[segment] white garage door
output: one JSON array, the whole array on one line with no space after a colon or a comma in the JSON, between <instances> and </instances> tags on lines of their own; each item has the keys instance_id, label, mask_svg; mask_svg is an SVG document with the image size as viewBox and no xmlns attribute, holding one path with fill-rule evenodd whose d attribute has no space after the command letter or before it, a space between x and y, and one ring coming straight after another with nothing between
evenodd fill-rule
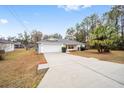
<instances>
[{"instance_id":1,"label":"white garage door","mask_svg":"<svg viewBox=\"0 0 124 93\"><path fill-rule=\"evenodd\" d=\"M61 52L61 45L40 45L40 52L42 53L55 52Z\"/></svg>"}]
</instances>

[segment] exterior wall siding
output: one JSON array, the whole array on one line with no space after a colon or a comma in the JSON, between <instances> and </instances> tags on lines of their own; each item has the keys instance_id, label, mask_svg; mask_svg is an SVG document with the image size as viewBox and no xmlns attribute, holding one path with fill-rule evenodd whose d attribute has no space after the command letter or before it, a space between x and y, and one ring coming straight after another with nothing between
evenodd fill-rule
<instances>
[{"instance_id":1,"label":"exterior wall siding","mask_svg":"<svg viewBox=\"0 0 124 93\"><path fill-rule=\"evenodd\" d=\"M3 50L5 50L5 52L9 52L14 51L14 44L5 44L1 43L0 45L0 49Z\"/></svg>"},{"instance_id":2,"label":"exterior wall siding","mask_svg":"<svg viewBox=\"0 0 124 93\"><path fill-rule=\"evenodd\" d=\"M55 52L62 52L61 48L62 48L63 45L48 45L38 44L37 51L38 53L42 53ZM75 44L74 49L68 49L67 47L67 52L70 50L79 50L77 49L81 46L80 45L76 45Z\"/></svg>"}]
</instances>

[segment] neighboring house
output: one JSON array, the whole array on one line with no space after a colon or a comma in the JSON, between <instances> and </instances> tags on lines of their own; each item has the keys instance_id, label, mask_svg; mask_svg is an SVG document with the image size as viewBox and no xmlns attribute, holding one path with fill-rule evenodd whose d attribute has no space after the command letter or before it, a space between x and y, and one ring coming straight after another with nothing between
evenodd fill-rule
<instances>
[{"instance_id":1,"label":"neighboring house","mask_svg":"<svg viewBox=\"0 0 124 93\"><path fill-rule=\"evenodd\" d=\"M15 48L24 48L24 45L20 42L15 42L14 45Z\"/></svg>"},{"instance_id":2,"label":"neighboring house","mask_svg":"<svg viewBox=\"0 0 124 93\"><path fill-rule=\"evenodd\" d=\"M61 52L62 51L62 47L65 46L67 49L67 53L68 51L79 50L80 46L86 47L85 46L85 45L86 44L82 43L72 40L60 39L56 40L58 39L50 39L48 40L44 40L37 42L37 52L40 53L55 52Z\"/></svg>"},{"instance_id":3,"label":"neighboring house","mask_svg":"<svg viewBox=\"0 0 124 93\"><path fill-rule=\"evenodd\" d=\"M0 50L5 50L5 52L9 52L14 51L14 43L10 41L2 39L0 39Z\"/></svg>"}]
</instances>

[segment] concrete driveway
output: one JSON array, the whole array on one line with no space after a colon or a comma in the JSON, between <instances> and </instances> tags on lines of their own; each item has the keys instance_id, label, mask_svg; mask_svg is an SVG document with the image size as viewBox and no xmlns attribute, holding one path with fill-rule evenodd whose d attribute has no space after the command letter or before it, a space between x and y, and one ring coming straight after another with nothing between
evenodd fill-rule
<instances>
[{"instance_id":1,"label":"concrete driveway","mask_svg":"<svg viewBox=\"0 0 124 93\"><path fill-rule=\"evenodd\" d=\"M63 53L45 53L45 56L48 63L49 69L40 83L38 87L39 88L44 88L42 87L49 88L74 88L74 87L78 88L82 88L89 87L87 88L96 87L102 87L109 88L120 87L118 88L124 87L124 65L122 64L113 63L109 62L102 61L92 58L88 58L71 55Z\"/></svg>"}]
</instances>

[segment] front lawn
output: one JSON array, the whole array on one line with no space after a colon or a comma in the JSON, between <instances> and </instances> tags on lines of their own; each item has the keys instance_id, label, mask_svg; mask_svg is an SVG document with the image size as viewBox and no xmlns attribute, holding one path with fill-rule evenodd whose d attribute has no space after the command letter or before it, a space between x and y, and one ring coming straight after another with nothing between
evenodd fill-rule
<instances>
[{"instance_id":1,"label":"front lawn","mask_svg":"<svg viewBox=\"0 0 124 93\"><path fill-rule=\"evenodd\" d=\"M111 53L103 53L101 54L96 51L98 50L87 50L83 51L79 51L71 52L70 54L81 56L86 57L90 58L88 57L93 57L101 60L110 61L112 62L124 64L124 51L111 51Z\"/></svg>"},{"instance_id":2,"label":"front lawn","mask_svg":"<svg viewBox=\"0 0 124 93\"><path fill-rule=\"evenodd\" d=\"M23 49L18 49L13 52L9 53L6 54L5 59L5 60L0 61L0 87L25 87L23 88L28 87L36 87L40 81L41 80L48 69L44 69L40 71L37 71L37 66L38 62L46 63L46 61L43 54L37 55L32 49L27 51Z\"/></svg>"}]
</instances>

